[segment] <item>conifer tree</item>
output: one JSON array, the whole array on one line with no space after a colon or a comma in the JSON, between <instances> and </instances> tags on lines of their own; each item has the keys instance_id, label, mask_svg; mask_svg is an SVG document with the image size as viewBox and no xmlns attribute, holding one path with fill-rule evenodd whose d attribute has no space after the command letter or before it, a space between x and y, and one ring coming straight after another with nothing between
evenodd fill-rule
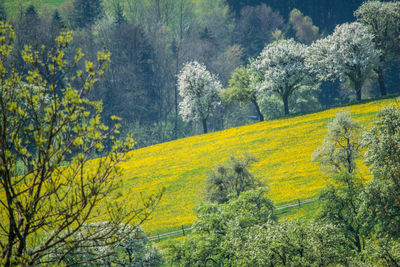
<instances>
[{"instance_id":1,"label":"conifer tree","mask_svg":"<svg viewBox=\"0 0 400 267\"><path fill-rule=\"evenodd\" d=\"M74 18L74 22L76 27L82 28L93 25L101 16L103 12L103 8L101 2L101 0L75 0L73 4L74 8L73 16Z\"/></svg>"}]
</instances>

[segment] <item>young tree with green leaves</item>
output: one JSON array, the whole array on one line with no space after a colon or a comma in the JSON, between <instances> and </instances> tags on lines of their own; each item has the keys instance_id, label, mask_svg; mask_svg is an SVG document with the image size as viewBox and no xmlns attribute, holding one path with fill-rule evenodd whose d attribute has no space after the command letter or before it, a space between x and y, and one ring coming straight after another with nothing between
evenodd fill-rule
<instances>
[{"instance_id":1,"label":"young tree with green leaves","mask_svg":"<svg viewBox=\"0 0 400 267\"><path fill-rule=\"evenodd\" d=\"M321 162L322 167L329 172L333 173L332 177L335 185L329 184L323 191L319 197L321 204L318 218L325 223L330 223L340 228L355 250L360 253L364 248L365 237L363 231L363 219L360 215L360 208L362 202L359 196L363 190L362 180L357 176L356 169L356 160L359 156L360 144L360 132L361 128L358 122L351 118L349 112L343 111L339 111L336 115L333 121L328 124L328 134L325 138L322 145L316 151L313 155L313 159Z\"/></svg>"},{"instance_id":2,"label":"young tree with green leaves","mask_svg":"<svg viewBox=\"0 0 400 267\"><path fill-rule=\"evenodd\" d=\"M343 172L354 173L356 169L356 161L359 157L360 141L360 134L362 129L360 125L356 120L352 119L348 111L340 110L335 116L334 120L328 123L328 135L324 138L323 143L314 153L312 157L314 161L319 161L323 169L329 172L337 174Z\"/></svg>"},{"instance_id":3,"label":"young tree with green leaves","mask_svg":"<svg viewBox=\"0 0 400 267\"><path fill-rule=\"evenodd\" d=\"M380 111L377 116L378 118L373 127L363 135L363 146L368 149L365 155L366 163L368 164L373 175L372 181L367 185L365 194L363 194L364 203L363 208L369 222L369 226L375 231L381 235L386 235L398 239L400 238L400 108L392 105L385 108Z\"/></svg>"},{"instance_id":4,"label":"young tree with green leaves","mask_svg":"<svg viewBox=\"0 0 400 267\"><path fill-rule=\"evenodd\" d=\"M210 173L206 181L206 190L207 198L210 202L219 203L225 203L231 198L237 197L244 192L262 186L262 183L255 178L250 172L249 169L252 163L256 161L256 159L248 156L236 158L232 156L229 160L215 167L214 171Z\"/></svg>"},{"instance_id":5,"label":"young tree with green leaves","mask_svg":"<svg viewBox=\"0 0 400 267\"><path fill-rule=\"evenodd\" d=\"M254 104L257 113L260 121L264 121L264 117L261 112L257 97L257 91L255 87L251 83L251 70L243 66L241 66L233 71L231 78L229 81L229 87L221 92L221 99L226 102L230 103L231 102L238 102L241 104L245 104L250 103Z\"/></svg>"},{"instance_id":6,"label":"young tree with green leaves","mask_svg":"<svg viewBox=\"0 0 400 267\"><path fill-rule=\"evenodd\" d=\"M148 218L161 196L161 192L147 198L135 207L126 207L118 194L120 169L117 164L124 159L127 151L132 148L134 141L129 135L124 141L116 139L120 125L118 121L111 129L101 122L102 103L88 99L91 89L103 74L109 62L110 53L103 51L98 53L96 63L85 61L85 71L80 70L74 71L83 56L79 48L71 61L66 58L66 51L72 40L72 33L64 31L57 39L57 49L49 53L45 48L37 52L27 45L21 54L29 73L21 74L6 64L11 52L14 33L10 26L0 21L0 196L0 232L1 264L5 266L49 264L58 264L67 256L67 252L49 261L47 256L51 249L56 249L65 245L72 249L86 240L102 242L92 235L75 235L84 225L95 220L108 220L111 226L101 238L116 233L119 223L138 225ZM58 77L61 72L65 78L63 84L58 83ZM104 157L94 159L98 154Z\"/></svg>"}]
</instances>

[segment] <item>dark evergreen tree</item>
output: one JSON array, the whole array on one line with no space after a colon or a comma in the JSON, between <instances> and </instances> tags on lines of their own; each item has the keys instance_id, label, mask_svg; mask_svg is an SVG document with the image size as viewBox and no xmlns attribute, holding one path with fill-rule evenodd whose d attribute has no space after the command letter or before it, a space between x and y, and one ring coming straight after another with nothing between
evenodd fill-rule
<instances>
[{"instance_id":1,"label":"dark evergreen tree","mask_svg":"<svg viewBox=\"0 0 400 267\"><path fill-rule=\"evenodd\" d=\"M0 20L1 20L5 21L7 18L6 12L4 8L4 5L3 0L0 0Z\"/></svg>"},{"instance_id":2,"label":"dark evergreen tree","mask_svg":"<svg viewBox=\"0 0 400 267\"><path fill-rule=\"evenodd\" d=\"M62 19L57 9L53 14L52 18L50 22L49 29L49 42L48 46L50 47L54 47L56 44L55 38L60 34L61 30L64 26L64 24Z\"/></svg>"},{"instance_id":3,"label":"dark evergreen tree","mask_svg":"<svg viewBox=\"0 0 400 267\"><path fill-rule=\"evenodd\" d=\"M21 9L19 17L15 25L15 35L16 33L15 47L13 60L16 67L21 73L27 73L26 67L23 68L24 62L21 56L21 52L27 45L34 49L38 50L42 44L44 44L42 39L43 35L43 30L41 27L41 21L34 6L31 5L24 11Z\"/></svg>"},{"instance_id":4,"label":"dark evergreen tree","mask_svg":"<svg viewBox=\"0 0 400 267\"><path fill-rule=\"evenodd\" d=\"M103 8L101 2L101 0L75 0L73 4L74 7L73 16L75 27L83 28L94 24L96 20L100 18L103 12Z\"/></svg>"},{"instance_id":5,"label":"dark evergreen tree","mask_svg":"<svg viewBox=\"0 0 400 267\"><path fill-rule=\"evenodd\" d=\"M41 21L34 6L30 5L25 11L22 16L17 23L16 28L18 47L22 49L26 45L32 45L30 46L38 45L38 38L40 33L40 29L39 29Z\"/></svg>"},{"instance_id":6,"label":"dark evergreen tree","mask_svg":"<svg viewBox=\"0 0 400 267\"><path fill-rule=\"evenodd\" d=\"M123 8L118 0L114 5L115 19L115 23L118 25L120 25L127 22L126 19L126 18L123 13Z\"/></svg>"},{"instance_id":7,"label":"dark evergreen tree","mask_svg":"<svg viewBox=\"0 0 400 267\"><path fill-rule=\"evenodd\" d=\"M152 46L145 32L142 27L127 23L117 26L114 31L110 32L110 36L105 36L104 45L109 48L112 53L110 66L105 75L104 81L99 89L97 97L102 99L104 104L106 113L120 116L126 123L131 125L135 123L144 124L151 124L159 118L157 106L159 102L159 97L155 88L154 55Z\"/></svg>"}]
</instances>

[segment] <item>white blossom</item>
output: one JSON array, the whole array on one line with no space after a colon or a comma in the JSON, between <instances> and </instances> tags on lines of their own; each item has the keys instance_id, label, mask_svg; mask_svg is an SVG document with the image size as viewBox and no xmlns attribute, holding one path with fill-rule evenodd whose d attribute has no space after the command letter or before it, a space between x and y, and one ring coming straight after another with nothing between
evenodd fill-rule
<instances>
[{"instance_id":1,"label":"white blossom","mask_svg":"<svg viewBox=\"0 0 400 267\"><path fill-rule=\"evenodd\" d=\"M333 34L326 37L326 38L315 41L309 48L306 62L306 66L312 70L313 74L322 80L334 80L338 78L343 82L349 79L355 90L359 99L361 99L361 88L372 67L379 61L379 51L374 47L373 40L374 37L365 26L356 22L351 24L347 23L337 26Z\"/></svg>"},{"instance_id":2,"label":"white blossom","mask_svg":"<svg viewBox=\"0 0 400 267\"><path fill-rule=\"evenodd\" d=\"M185 64L178 76L178 87L179 93L183 100L179 104L179 113L185 121L199 120L203 122L203 126L215 109L215 108L221 104L219 94L222 89L222 85L216 76L210 73L203 64L194 61Z\"/></svg>"},{"instance_id":3,"label":"white blossom","mask_svg":"<svg viewBox=\"0 0 400 267\"><path fill-rule=\"evenodd\" d=\"M354 15L358 21L367 27L374 36L373 40L376 46L381 52L381 60L385 60L388 57L393 57L397 50L399 44L400 28L400 2L390 2L368 1L362 4L354 13Z\"/></svg>"},{"instance_id":4,"label":"white blossom","mask_svg":"<svg viewBox=\"0 0 400 267\"><path fill-rule=\"evenodd\" d=\"M253 62L253 67L259 74L259 76L254 78L254 83L258 91L268 93L266 94L277 93L282 99L285 106L285 114L288 114L288 101L293 92L303 86L313 85L313 80L310 76L308 71L305 66L305 58L307 46L306 46L291 39L289 40L282 40L274 42L265 47L256 61Z\"/></svg>"}]
</instances>

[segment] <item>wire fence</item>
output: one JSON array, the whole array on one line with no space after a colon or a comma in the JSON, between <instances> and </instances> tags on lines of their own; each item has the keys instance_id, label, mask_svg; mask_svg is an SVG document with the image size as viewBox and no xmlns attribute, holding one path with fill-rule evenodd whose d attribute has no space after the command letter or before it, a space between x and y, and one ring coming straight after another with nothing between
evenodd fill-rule
<instances>
[{"instance_id":1,"label":"wire fence","mask_svg":"<svg viewBox=\"0 0 400 267\"><path fill-rule=\"evenodd\" d=\"M162 239L179 235L185 236L188 232L192 230L192 227L190 226L186 228L182 225L180 230L178 230L162 233L148 237L150 241L159 241ZM277 207L274 209L275 211L293 207L298 207L300 208L302 204L305 204L310 203L316 201L316 198L308 198L310 199L299 200L295 202L284 205Z\"/></svg>"}]
</instances>

